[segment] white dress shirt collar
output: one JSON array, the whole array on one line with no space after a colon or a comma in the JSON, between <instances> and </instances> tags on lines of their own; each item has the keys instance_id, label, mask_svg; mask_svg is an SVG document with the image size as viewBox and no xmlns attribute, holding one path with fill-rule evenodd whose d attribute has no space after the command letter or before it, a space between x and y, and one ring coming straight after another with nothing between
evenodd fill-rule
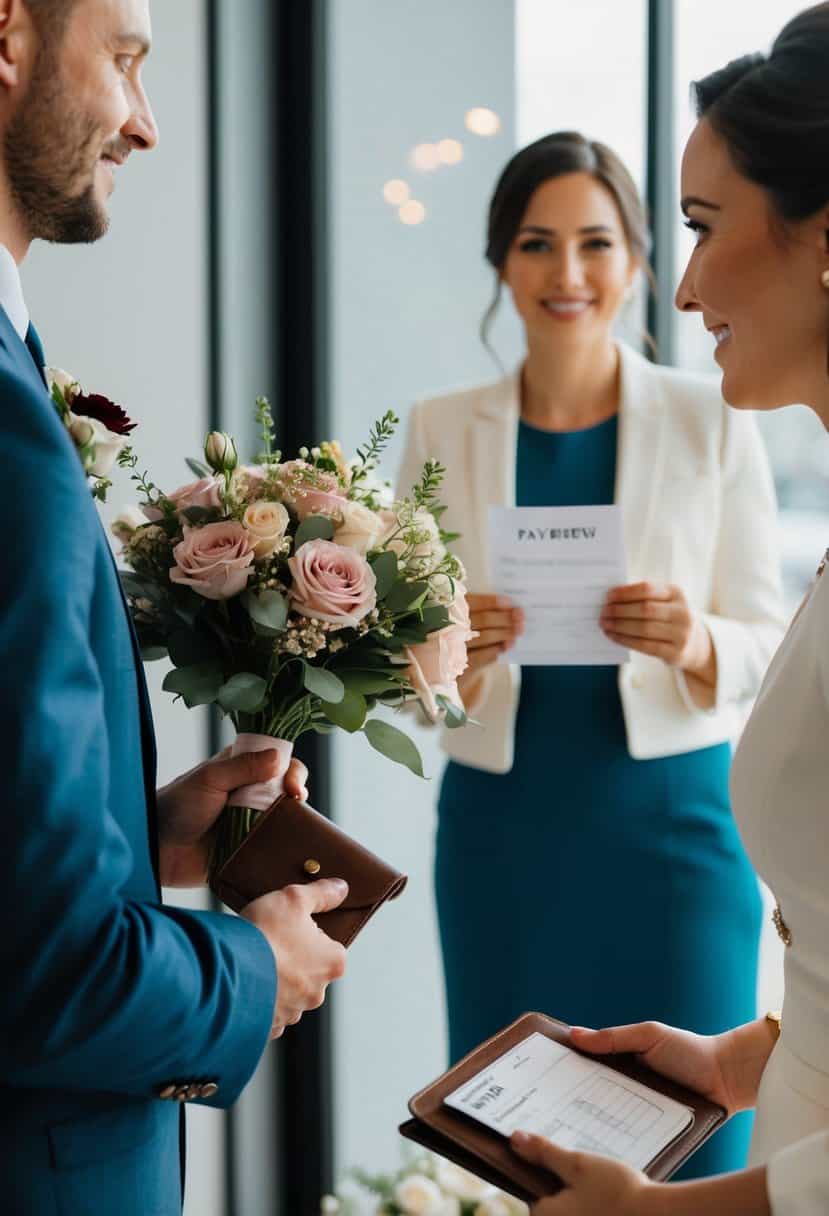
<instances>
[{"instance_id":1,"label":"white dress shirt collar","mask_svg":"<svg viewBox=\"0 0 829 1216\"><path fill-rule=\"evenodd\" d=\"M0 303L20 338L24 341L29 324L29 314L24 298L18 266L10 252L4 245L0 244Z\"/></svg>"}]
</instances>

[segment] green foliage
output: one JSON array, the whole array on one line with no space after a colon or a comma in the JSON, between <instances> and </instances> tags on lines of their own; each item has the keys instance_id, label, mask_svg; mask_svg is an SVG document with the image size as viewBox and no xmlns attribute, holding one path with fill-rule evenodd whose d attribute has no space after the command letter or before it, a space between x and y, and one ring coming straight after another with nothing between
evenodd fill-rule
<instances>
[{"instance_id":1,"label":"green foliage","mask_svg":"<svg viewBox=\"0 0 829 1216\"><path fill-rule=\"evenodd\" d=\"M313 666L303 660L303 683L306 690L313 695L328 703L337 704L343 700L345 693L345 686L338 676L322 667Z\"/></svg>"},{"instance_id":2,"label":"green foliage","mask_svg":"<svg viewBox=\"0 0 829 1216\"><path fill-rule=\"evenodd\" d=\"M367 477L370 471L376 466L379 456L388 444L399 424L399 418L389 409L372 427L369 436L369 440L365 447L357 447L357 463L352 473L351 492L353 496Z\"/></svg>"},{"instance_id":3,"label":"green foliage","mask_svg":"<svg viewBox=\"0 0 829 1216\"><path fill-rule=\"evenodd\" d=\"M330 540L334 537L334 527L332 522L328 517L321 515L310 515L298 526L294 540L294 549L295 553L304 543L315 539Z\"/></svg>"},{"instance_id":4,"label":"green foliage","mask_svg":"<svg viewBox=\"0 0 829 1216\"><path fill-rule=\"evenodd\" d=\"M217 663L200 663L193 665L174 669L167 674L162 686L165 691L175 693L183 699L188 708L200 705L213 703L217 700L223 681L222 669Z\"/></svg>"},{"instance_id":5,"label":"green foliage","mask_svg":"<svg viewBox=\"0 0 829 1216\"><path fill-rule=\"evenodd\" d=\"M407 582L401 581L396 583L386 597L384 603L385 609L393 614L406 613L417 609L429 594L429 584L425 581Z\"/></svg>"},{"instance_id":6,"label":"green foliage","mask_svg":"<svg viewBox=\"0 0 829 1216\"><path fill-rule=\"evenodd\" d=\"M364 725L363 730L371 746L386 757L408 768L417 776L424 778L422 762L419 751L413 742L401 731L387 722L377 719L371 719Z\"/></svg>"},{"instance_id":7,"label":"green foliage","mask_svg":"<svg viewBox=\"0 0 829 1216\"><path fill-rule=\"evenodd\" d=\"M256 632L265 636L276 636L284 631L288 615L288 602L280 592L273 590L264 590L257 593L248 590L242 597L242 602L253 623Z\"/></svg>"},{"instance_id":8,"label":"green foliage","mask_svg":"<svg viewBox=\"0 0 829 1216\"><path fill-rule=\"evenodd\" d=\"M398 561L396 553L391 550L384 550L372 556L369 561L376 578L376 594L378 602L382 602L394 586L398 578Z\"/></svg>"},{"instance_id":9,"label":"green foliage","mask_svg":"<svg viewBox=\"0 0 829 1216\"><path fill-rule=\"evenodd\" d=\"M263 464L278 463L281 458L281 453L274 448L275 432L272 411L267 397L259 396L256 400L256 420L260 427L262 436L262 449L257 458L257 463Z\"/></svg>"},{"instance_id":10,"label":"green foliage","mask_svg":"<svg viewBox=\"0 0 829 1216\"><path fill-rule=\"evenodd\" d=\"M349 733L354 733L360 730L364 725L368 709L365 697L355 690L345 687L342 699L336 703L321 701L321 710L332 723Z\"/></svg>"},{"instance_id":11,"label":"green foliage","mask_svg":"<svg viewBox=\"0 0 829 1216\"><path fill-rule=\"evenodd\" d=\"M207 465L193 458L187 457L185 462L189 470L200 480L204 478L212 476L211 471Z\"/></svg>"},{"instance_id":12,"label":"green foliage","mask_svg":"<svg viewBox=\"0 0 829 1216\"><path fill-rule=\"evenodd\" d=\"M234 675L220 687L217 699L224 710L230 713L236 712L255 713L264 706L268 686L266 681L259 676L249 672L241 672Z\"/></svg>"}]
</instances>

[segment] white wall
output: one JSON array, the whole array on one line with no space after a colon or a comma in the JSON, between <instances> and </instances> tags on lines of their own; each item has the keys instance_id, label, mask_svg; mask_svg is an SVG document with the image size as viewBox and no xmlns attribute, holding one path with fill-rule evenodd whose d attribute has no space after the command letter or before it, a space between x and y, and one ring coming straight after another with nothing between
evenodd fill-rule
<instances>
[{"instance_id":1,"label":"white wall","mask_svg":"<svg viewBox=\"0 0 829 1216\"><path fill-rule=\"evenodd\" d=\"M499 373L478 341L477 326L493 290L492 274L483 263L485 212L497 174L513 149L513 1L422 0L416 5L389 4L386 0L344 0L330 5L330 291L332 432L350 450L365 439L370 423L390 407L403 417L415 399L492 378ZM364 737L336 740L334 748L335 817L344 828L410 875L409 887L397 904L387 905L350 950L349 971L335 996L337 1157L341 1171L357 1164L373 1169L397 1165L401 1149L396 1125L405 1117L407 1097L446 1066L446 1048L443 997L432 890L433 811L442 764L433 735L420 729L417 734L430 780L424 783L371 751ZM413 144L448 137L463 141L464 162L429 175L413 172L406 159ZM404 177L428 210L424 224L405 228L381 195L385 180ZM466 109L482 105L492 107L502 118L501 134L489 140L471 135L463 128ZM496 338L506 363L517 358L516 329L505 323ZM396 442L384 466L393 477L400 448Z\"/></svg>"},{"instance_id":2,"label":"white wall","mask_svg":"<svg viewBox=\"0 0 829 1216\"><path fill-rule=\"evenodd\" d=\"M146 83L161 131L160 147L150 155L135 154L121 172L113 199L111 232L93 247L35 246L23 267L24 287L31 314L43 340L49 363L69 369L89 391L100 391L123 405L140 426L134 434L134 446L156 482L172 489L189 478L181 453L199 453L206 425L206 305L204 4L199 0L154 5L154 48L146 69ZM189 713L159 689L165 665L154 664L148 670L159 749L161 783L203 758L206 736L202 713ZM222 1209L221 1114L191 1107L188 1113L189 1142L187 1212L195 1216L216 1216ZM109 518L133 498L127 472L117 470L105 513Z\"/></svg>"}]
</instances>

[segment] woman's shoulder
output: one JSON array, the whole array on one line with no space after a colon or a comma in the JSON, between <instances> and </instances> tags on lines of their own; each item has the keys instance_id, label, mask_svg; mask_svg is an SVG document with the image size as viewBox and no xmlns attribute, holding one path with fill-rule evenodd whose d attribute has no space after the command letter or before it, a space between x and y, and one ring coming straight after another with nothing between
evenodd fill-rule
<instances>
[{"instance_id":1,"label":"woman's shoulder","mask_svg":"<svg viewBox=\"0 0 829 1216\"><path fill-rule=\"evenodd\" d=\"M623 346L622 353L628 375L638 375L650 380L651 384L672 399L717 410L727 408L721 393L721 376L716 372L705 372L677 367L650 361L632 348Z\"/></svg>"}]
</instances>

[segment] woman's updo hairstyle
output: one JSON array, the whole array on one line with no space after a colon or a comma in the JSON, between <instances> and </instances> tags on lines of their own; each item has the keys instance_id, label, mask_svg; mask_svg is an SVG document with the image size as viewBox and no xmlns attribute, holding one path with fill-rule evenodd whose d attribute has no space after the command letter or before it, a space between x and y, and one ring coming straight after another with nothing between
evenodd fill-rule
<instances>
[{"instance_id":1,"label":"woman's updo hairstyle","mask_svg":"<svg viewBox=\"0 0 829 1216\"><path fill-rule=\"evenodd\" d=\"M821 3L802 12L787 24L776 39L768 57L756 53L736 60L691 85L699 118L704 116L716 133L725 141L738 172L767 191L776 212L783 221L797 222L813 215L829 201L829 3Z\"/></svg>"},{"instance_id":2,"label":"woman's updo hairstyle","mask_svg":"<svg viewBox=\"0 0 829 1216\"><path fill-rule=\"evenodd\" d=\"M498 274L495 295L481 323L481 338L489 349L488 332L500 300L501 283L500 276L532 195L546 181L572 173L587 173L603 185L614 198L619 211L625 236L631 253L647 272L650 237L645 208L630 174L620 158L607 145L586 138L578 132L564 131L546 135L517 152L502 171L490 203L487 230L486 259Z\"/></svg>"}]
</instances>

